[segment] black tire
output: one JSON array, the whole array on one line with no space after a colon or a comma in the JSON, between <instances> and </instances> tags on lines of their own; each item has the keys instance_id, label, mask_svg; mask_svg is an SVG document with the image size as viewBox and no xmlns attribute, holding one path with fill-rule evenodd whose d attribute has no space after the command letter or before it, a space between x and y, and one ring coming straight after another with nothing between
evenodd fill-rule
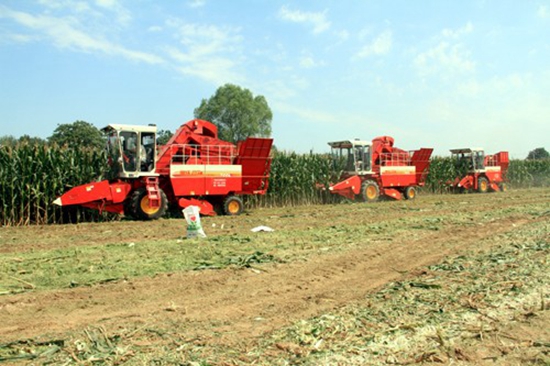
<instances>
[{"instance_id":1,"label":"black tire","mask_svg":"<svg viewBox=\"0 0 550 366\"><path fill-rule=\"evenodd\" d=\"M131 216L136 219L145 220L153 220L158 219L163 216L166 212L168 207L168 202L167 197L163 190L159 188L160 202L160 206L156 208L149 206L149 203L147 191L144 187L142 187L133 192L131 198Z\"/></svg>"},{"instance_id":2,"label":"black tire","mask_svg":"<svg viewBox=\"0 0 550 366\"><path fill-rule=\"evenodd\" d=\"M132 204L133 192L126 200L123 205L124 207L124 216L127 218L132 219L136 219L136 217L134 215L133 202Z\"/></svg>"},{"instance_id":3,"label":"black tire","mask_svg":"<svg viewBox=\"0 0 550 366\"><path fill-rule=\"evenodd\" d=\"M479 177L478 180L478 187L477 191L480 193L487 193L489 189L489 183L486 177Z\"/></svg>"},{"instance_id":4,"label":"black tire","mask_svg":"<svg viewBox=\"0 0 550 366\"><path fill-rule=\"evenodd\" d=\"M404 191L404 195L405 199L409 200L413 200L415 199L417 194L417 190L415 186L407 186Z\"/></svg>"},{"instance_id":5,"label":"black tire","mask_svg":"<svg viewBox=\"0 0 550 366\"><path fill-rule=\"evenodd\" d=\"M234 216L240 215L243 211L244 209L244 205L241 199L237 196L232 195L227 197L226 197L223 203L223 212L225 215Z\"/></svg>"},{"instance_id":6,"label":"black tire","mask_svg":"<svg viewBox=\"0 0 550 366\"><path fill-rule=\"evenodd\" d=\"M366 180L362 183L361 187L361 191L360 193L361 199L365 202L373 202L378 200L380 196L380 190L378 185L375 181L371 180Z\"/></svg>"}]
</instances>

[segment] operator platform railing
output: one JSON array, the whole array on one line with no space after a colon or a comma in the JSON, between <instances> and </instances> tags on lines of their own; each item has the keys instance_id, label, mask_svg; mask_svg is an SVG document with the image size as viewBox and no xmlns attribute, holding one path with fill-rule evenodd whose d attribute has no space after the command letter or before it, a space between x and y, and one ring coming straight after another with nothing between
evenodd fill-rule
<instances>
[{"instance_id":1,"label":"operator platform railing","mask_svg":"<svg viewBox=\"0 0 550 366\"><path fill-rule=\"evenodd\" d=\"M207 145L185 144L175 144L170 147L171 160L171 164L192 165L224 165L233 164L236 156L236 147L233 145Z\"/></svg>"},{"instance_id":2,"label":"operator platform railing","mask_svg":"<svg viewBox=\"0 0 550 366\"><path fill-rule=\"evenodd\" d=\"M384 153L380 154L380 166L407 166L411 165L411 161L410 154L406 152L395 152L393 153Z\"/></svg>"}]
</instances>

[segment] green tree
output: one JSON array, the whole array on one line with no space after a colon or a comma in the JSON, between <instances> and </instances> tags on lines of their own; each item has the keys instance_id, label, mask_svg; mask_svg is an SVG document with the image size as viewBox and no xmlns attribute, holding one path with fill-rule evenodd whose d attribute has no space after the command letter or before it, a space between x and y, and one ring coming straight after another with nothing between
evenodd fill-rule
<instances>
[{"instance_id":1,"label":"green tree","mask_svg":"<svg viewBox=\"0 0 550 366\"><path fill-rule=\"evenodd\" d=\"M214 123L218 128L219 135L220 139L232 142L236 142L244 139L249 136L268 137L271 135L271 130L272 112L265 98L262 95L254 96L251 91L232 84L226 84L218 88L215 94L207 100L203 99L199 107L194 110L195 118L203 119Z\"/></svg>"},{"instance_id":2,"label":"green tree","mask_svg":"<svg viewBox=\"0 0 550 366\"><path fill-rule=\"evenodd\" d=\"M545 148L541 147L530 151L526 159L529 160L537 160L548 159L550 158L550 154Z\"/></svg>"},{"instance_id":3,"label":"green tree","mask_svg":"<svg viewBox=\"0 0 550 366\"><path fill-rule=\"evenodd\" d=\"M39 137L32 137L26 134L19 137L18 139L11 135L5 135L0 137L0 146L5 146L14 147L19 144L38 145L45 145L46 141Z\"/></svg>"},{"instance_id":4,"label":"green tree","mask_svg":"<svg viewBox=\"0 0 550 366\"><path fill-rule=\"evenodd\" d=\"M173 133L168 130L159 130L157 133L157 144L160 145L165 145L173 135Z\"/></svg>"},{"instance_id":5,"label":"green tree","mask_svg":"<svg viewBox=\"0 0 550 366\"><path fill-rule=\"evenodd\" d=\"M14 136L10 135L5 135L0 137L0 146L4 146L11 147L15 146L17 144L17 140Z\"/></svg>"},{"instance_id":6,"label":"green tree","mask_svg":"<svg viewBox=\"0 0 550 366\"><path fill-rule=\"evenodd\" d=\"M103 149L105 145L105 140L100 130L88 122L78 120L73 123L65 124L58 124L52 135L47 139L51 143L55 143L59 145L66 145L71 148L90 147L96 149Z\"/></svg>"},{"instance_id":7,"label":"green tree","mask_svg":"<svg viewBox=\"0 0 550 366\"><path fill-rule=\"evenodd\" d=\"M46 140L43 139L39 137L32 137L29 135L25 134L20 137L18 141L20 142L18 143L26 143L30 145L40 145L42 146L46 144Z\"/></svg>"}]
</instances>

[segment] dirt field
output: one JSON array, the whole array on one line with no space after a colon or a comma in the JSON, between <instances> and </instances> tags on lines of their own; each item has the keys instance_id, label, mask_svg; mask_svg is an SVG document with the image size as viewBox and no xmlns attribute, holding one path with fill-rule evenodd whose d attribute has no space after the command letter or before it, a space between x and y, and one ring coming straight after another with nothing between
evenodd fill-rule
<instances>
[{"instance_id":1,"label":"dirt field","mask_svg":"<svg viewBox=\"0 0 550 366\"><path fill-rule=\"evenodd\" d=\"M0 362L30 364L177 364L182 365L321 364L334 365L447 363L454 364L550 364L550 282L550 189L531 189L494 194L442 195L419 196L416 201L303 207L284 209L257 209L239 217L218 217L202 219L208 239L185 240L185 221L175 219L146 222L119 221L110 223L0 229ZM250 229L261 224L274 228L275 232L250 233Z\"/></svg>"}]
</instances>

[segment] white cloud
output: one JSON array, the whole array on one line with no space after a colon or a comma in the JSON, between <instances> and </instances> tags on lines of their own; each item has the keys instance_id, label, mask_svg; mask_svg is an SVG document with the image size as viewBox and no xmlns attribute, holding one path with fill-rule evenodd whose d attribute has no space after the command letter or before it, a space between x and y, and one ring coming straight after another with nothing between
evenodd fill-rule
<instances>
[{"instance_id":1,"label":"white cloud","mask_svg":"<svg viewBox=\"0 0 550 366\"><path fill-rule=\"evenodd\" d=\"M391 50L392 44L392 31L385 31L376 37L370 44L366 45L361 49L357 55L358 57L363 58L373 55L377 55L378 56L386 54Z\"/></svg>"},{"instance_id":2,"label":"white cloud","mask_svg":"<svg viewBox=\"0 0 550 366\"><path fill-rule=\"evenodd\" d=\"M118 6L118 4L116 0L96 0L96 4L101 7L108 8L114 8Z\"/></svg>"},{"instance_id":3,"label":"white cloud","mask_svg":"<svg viewBox=\"0 0 550 366\"><path fill-rule=\"evenodd\" d=\"M125 25L129 23L132 19L130 12L116 0L95 0L97 6L105 9L112 12L116 15L117 19L120 24Z\"/></svg>"},{"instance_id":4,"label":"white cloud","mask_svg":"<svg viewBox=\"0 0 550 366\"><path fill-rule=\"evenodd\" d=\"M444 73L448 76L452 76L457 73L461 74L473 72L475 69L475 63L471 60L470 53L461 44L452 44L443 41L434 47L420 54L415 58L414 63L421 75L425 75L439 73Z\"/></svg>"},{"instance_id":5,"label":"white cloud","mask_svg":"<svg viewBox=\"0 0 550 366\"><path fill-rule=\"evenodd\" d=\"M153 64L158 64L164 62L161 58L155 55L143 52L131 50L111 42L100 37L95 37L77 28L81 25L76 18L72 17L61 18L43 15L32 15L28 13L13 11L5 7L0 7L0 17L9 18L23 26L35 31L41 36L50 39L54 45L60 48L67 48L83 52L88 52L92 53L97 52L112 55L121 56L131 60Z\"/></svg>"},{"instance_id":6,"label":"white cloud","mask_svg":"<svg viewBox=\"0 0 550 366\"><path fill-rule=\"evenodd\" d=\"M175 29L175 35L181 45L180 47L168 47L167 51L170 57L177 63L176 69L186 75L194 75L212 83L218 84L230 81L234 82L244 79L235 71L239 63L235 62L241 58L241 49L242 37L239 29L212 25L194 24L185 23L176 19L172 19L167 22L168 27Z\"/></svg>"},{"instance_id":7,"label":"white cloud","mask_svg":"<svg viewBox=\"0 0 550 366\"><path fill-rule=\"evenodd\" d=\"M19 34L14 33L10 34L2 35L2 37L0 40L0 42L15 43L21 44L26 43L28 43L36 40L36 37L30 35L24 34Z\"/></svg>"},{"instance_id":8,"label":"white cloud","mask_svg":"<svg viewBox=\"0 0 550 366\"><path fill-rule=\"evenodd\" d=\"M132 18L131 13L124 6L120 4L119 0L96 0L92 1L72 0L38 0L39 4L44 6L48 13L66 11L74 15L81 17L86 17L86 21L89 22L90 18L106 18L106 15L101 11L107 11L114 14L119 24L120 25L124 26L131 22ZM112 16L108 15L109 22L112 22Z\"/></svg>"},{"instance_id":9,"label":"white cloud","mask_svg":"<svg viewBox=\"0 0 550 366\"><path fill-rule=\"evenodd\" d=\"M343 30L341 31L335 32L335 34L341 42L347 41L349 39L350 35L348 31L347 30Z\"/></svg>"},{"instance_id":10,"label":"white cloud","mask_svg":"<svg viewBox=\"0 0 550 366\"><path fill-rule=\"evenodd\" d=\"M461 76L471 73L475 71L476 65L471 56L471 53L461 40L464 36L473 32L474 28L469 21L465 26L457 29L445 29L434 39L437 43L426 51L418 53L414 59L414 64L418 72L421 76L425 76L437 74L444 79L449 79L456 76Z\"/></svg>"},{"instance_id":11,"label":"white cloud","mask_svg":"<svg viewBox=\"0 0 550 366\"><path fill-rule=\"evenodd\" d=\"M198 8L203 7L206 3L206 1L204 0L193 0L188 3L188 5L189 7L194 8Z\"/></svg>"},{"instance_id":12,"label":"white cloud","mask_svg":"<svg viewBox=\"0 0 550 366\"><path fill-rule=\"evenodd\" d=\"M325 64L321 61L316 61L312 55L308 52L307 51L303 51L299 61L300 67L307 69L315 68L316 67L322 66Z\"/></svg>"},{"instance_id":13,"label":"white cloud","mask_svg":"<svg viewBox=\"0 0 550 366\"><path fill-rule=\"evenodd\" d=\"M291 10L284 6L279 10L279 17L284 20L293 22L298 23L307 24L313 26L313 33L316 34L322 33L330 28L331 24L326 18L326 10L323 12L304 12L297 10Z\"/></svg>"},{"instance_id":14,"label":"white cloud","mask_svg":"<svg viewBox=\"0 0 550 366\"><path fill-rule=\"evenodd\" d=\"M312 57L308 56L302 56L300 60L300 66L304 68L313 68L317 65L315 61Z\"/></svg>"},{"instance_id":15,"label":"white cloud","mask_svg":"<svg viewBox=\"0 0 550 366\"><path fill-rule=\"evenodd\" d=\"M160 26L150 26L147 30L150 32L159 32L163 30L164 29Z\"/></svg>"},{"instance_id":16,"label":"white cloud","mask_svg":"<svg viewBox=\"0 0 550 366\"><path fill-rule=\"evenodd\" d=\"M546 19L550 18L550 11L547 5L540 5L537 11L537 15L541 18Z\"/></svg>"},{"instance_id":17,"label":"white cloud","mask_svg":"<svg viewBox=\"0 0 550 366\"><path fill-rule=\"evenodd\" d=\"M189 59L186 54L180 54L183 66L177 66L176 70L185 75L198 77L215 85L219 85L227 83L232 83L239 84L243 82L244 78L234 70L235 62L228 58L214 58L206 59L201 62L188 63ZM177 51L172 50L172 56L177 59L178 58Z\"/></svg>"},{"instance_id":18,"label":"white cloud","mask_svg":"<svg viewBox=\"0 0 550 366\"><path fill-rule=\"evenodd\" d=\"M443 37L445 37L455 39L461 38L464 35L471 33L474 29L474 27L471 22L469 22L463 27L455 30L446 28L441 33Z\"/></svg>"},{"instance_id":19,"label":"white cloud","mask_svg":"<svg viewBox=\"0 0 550 366\"><path fill-rule=\"evenodd\" d=\"M311 121L316 123L316 124L320 123L329 124L342 123L342 119L341 115L334 115L334 114L318 110L309 109L302 106L298 106L284 102L279 102L275 101L273 104L277 109L280 113L286 113L294 115L300 120Z\"/></svg>"},{"instance_id":20,"label":"white cloud","mask_svg":"<svg viewBox=\"0 0 550 366\"><path fill-rule=\"evenodd\" d=\"M73 12L77 13L90 12L91 9L88 3L84 1L60 0L38 0L38 3L44 6L48 9L54 10L67 9Z\"/></svg>"},{"instance_id":21,"label":"white cloud","mask_svg":"<svg viewBox=\"0 0 550 366\"><path fill-rule=\"evenodd\" d=\"M240 29L225 27L220 27L213 25L191 24L174 22L168 23L177 26L177 36L181 44L188 48L191 54L197 57L201 56L205 56L227 52L234 52L239 46L242 41L242 37L238 33Z\"/></svg>"}]
</instances>

